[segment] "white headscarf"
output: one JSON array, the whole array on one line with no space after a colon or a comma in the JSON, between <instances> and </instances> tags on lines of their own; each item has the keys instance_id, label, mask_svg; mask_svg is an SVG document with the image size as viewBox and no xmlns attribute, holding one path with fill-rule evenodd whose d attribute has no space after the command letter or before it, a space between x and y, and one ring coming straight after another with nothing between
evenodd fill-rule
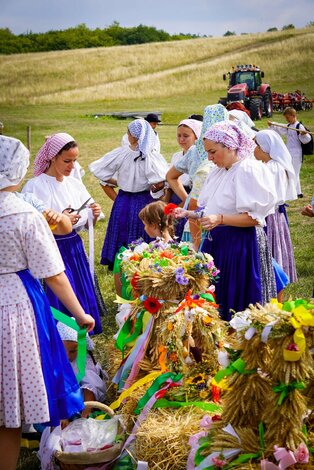
<instances>
[{"instance_id":1,"label":"white headscarf","mask_svg":"<svg viewBox=\"0 0 314 470\"><path fill-rule=\"evenodd\" d=\"M269 154L271 159L278 162L285 170L288 176L288 184L286 200L291 200L296 198L296 191L295 172L292 163L292 159L291 155L279 134L272 130L268 129L260 131L256 134L255 141L265 153Z\"/></svg>"},{"instance_id":2,"label":"white headscarf","mask_svg":"<svg viewBox=\"0 0 314 470\"><path fill-rule=\"evenodd\" d=\"M29 152L22 142L14 138L0 135L0 189L16 185L22 181L29 165Z\"/></svg>"},{"instance_id":3,"label":"white headscarf","mask_svg":"<svg viewBox=\"0 0 314 470\"><path fill-rule=\"evenodd\" d=\"M189 127L194 133L197 139L198 138L199 138L201 133L202 127L202 121L200 121L193 119L185 119L181 121L180 122L178 126L179 127L183 125Z\"/></svg>"},{"instance_id":4,"label":"white headscarf","mask_svg":"<svg viewBox=\"0 0 314 470\"><path fill-rule=\"evenodd\" d=\"M238 121L243 122L251 128L254 127L254 123L252 120L245 111L237 110L238 109L235 109L228 111L229 115L230 115L236 118Z\"/></svg>"}]
</instances>

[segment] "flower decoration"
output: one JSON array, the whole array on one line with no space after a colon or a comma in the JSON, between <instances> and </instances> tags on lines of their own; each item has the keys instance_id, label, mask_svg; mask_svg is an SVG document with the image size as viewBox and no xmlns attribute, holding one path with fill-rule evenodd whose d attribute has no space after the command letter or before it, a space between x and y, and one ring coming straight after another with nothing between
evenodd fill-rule
<instances>
[{"instance_id":1,"label":"flower decoration","mask_svg":"<svg viewBox=\"0 0 314 470\"><path fill-rule=\"evenodd\" d=\"M146 300L144 300L143 304L145 309L150 313L153 314L157 313L159 309L160 309L162 305L159 301L159 300L153 297L147 297Z\"/></svg>"},{"instance_id":2,"label":"flower decoration","mask_svg":"<svg viewBox=\"0 0 314 470\"><path fill-rule=\"evenodd\" d=\"M164 214L167 215L172 215L174 211L178 206L176 204L171 203L167 204L164 208Z\"/></svg>"}]
</instances>

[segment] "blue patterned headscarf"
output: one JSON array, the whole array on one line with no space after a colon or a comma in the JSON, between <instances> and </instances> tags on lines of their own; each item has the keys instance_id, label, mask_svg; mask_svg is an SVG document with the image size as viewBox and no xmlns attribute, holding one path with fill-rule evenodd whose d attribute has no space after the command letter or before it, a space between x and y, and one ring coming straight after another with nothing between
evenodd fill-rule
<instances>
[{"instance_id":1,"label":"blue patterned headscarf","mask_svg":"<svg viewBox=\"0 0 314 470\"><path fill-rule=\"evenodd\" d=\"M156 146L156 135L149 123L143 119L137 119L128 124L128 129L132 136L138 139L138 147L144 156L148 155Z\"/></svg>"},{"instance_id":2,"label":"blue patterned headscarf","mask_svg":"<svg viewBox=\"0 0 314 470\"><path fill-rule=\"evenodd\" d=\"M207 159L208 155L204 147L203 139L206 132L216 123L229 120L229 116L228 112L224 106L220 104L216 104L214 105L209 105L205 107L204 111L204 115L202 128L200 137L195 143L199 158L202 161Z\"/></svg>"}]
</instances>

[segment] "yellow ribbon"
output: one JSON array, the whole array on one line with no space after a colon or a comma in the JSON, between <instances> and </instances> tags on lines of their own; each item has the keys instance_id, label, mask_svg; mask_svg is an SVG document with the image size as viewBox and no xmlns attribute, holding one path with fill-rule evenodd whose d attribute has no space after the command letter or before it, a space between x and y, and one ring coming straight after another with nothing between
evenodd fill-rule
<instances>
[{"instance_id":1,"label":"yellow ribbon","mask_svg":"<svg viewBox=\"0 0 314 470\"><path fill-rule=\"evenodd\" d=\"M152 372L136 382L129 388L121 393L120 397L109 406L113 410L117 409L121 404L123 400L129 397L133 392L133 391L149 382L154 381L158 376L162 374L162 371L158 371Z\"/></svg>"},{"instance_id":2,"label":"yellow ribbon","mask_svg":"<svg viewBox=\"0 0 314 470\"><path fill-rule=\"evenodd\" d=\"M212 377L211 384L223 390L231 390L231 389L227 384L227 379L222 379L219 383L213 378Z\"/></svg>"},{"instance_id":3,"label":"yellow ribbon","mask_svg":"<svg viewBox=\"0 0 314 470\"><path fill-rule=\"evenodd\" d=\"M116 300L112 301L115 303L122 304L133 304L138 305L140 302L139 298L137 298L133 300L128 300L123 298L116 294Z\"/></svg>"},{"instance_id":4,"label":"yellow ribbon","mask_svg":"<svg viewBox=\"0 0 314 470\"><path fill-rule=\"evenodd\" d=\"M298 346L298 351L291 351L286 349L285 348L283 352L284 360L292 362L300 360L300 359L306 348L306 342L304 334L302 328L304 326L314 326L314 315L309 311L302 305L292 309L292 317L290 318L290 322L295 329L293 337L293 342Z\"/></svg>"}]
</instances>

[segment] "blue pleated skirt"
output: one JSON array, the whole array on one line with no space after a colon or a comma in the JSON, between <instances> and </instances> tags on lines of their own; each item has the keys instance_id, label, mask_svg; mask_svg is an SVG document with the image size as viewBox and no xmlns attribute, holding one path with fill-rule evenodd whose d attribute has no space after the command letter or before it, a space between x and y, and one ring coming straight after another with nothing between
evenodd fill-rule
<instances>
[{"instance_id":1,"label":"blue pleated skirt","mask_svg":"<svg viewBox=\"0 0 314 470\"><path fill-rule=\"evenodd\" d=\"M95 319L95 326L93 332L98 334L102 332L99 308L97 302L96 293L83 243L81 237L74 231L67 235L54 235L65 266L65 272L74 291L85 313L89 314ZM71 317L72 315L60 301L47 285L46 287L46 293L51 306L64 313Z\"/></svg>"},{"instance_id":2,"label":"blue pleated skirt","mask_svg":"<svg viewBox=\"0 0 314 470\"><path fill-rule=\"evenodd\" d=\"M220 269L219 279L216 285L216 298L219 308L221 318L229 322L232 316L231 309L235 311L241 311L248 307L250 303L262 302L262 289L258 248L255 227L244 228L225 226L219 226L210 231L211 239L207 236L202 243L201 251L209 253L213 256L215 265Z\"/></svg>"},{"instance_id":3,"label":"blue pleated skirt","mask_svg":"<svg viewBox=\"0 0 314 470\"><path fill-rule=\"evenodd\" d=\"M149 191L145 191L136 193L127 192L120 189L112 207L101 255L101 264L107 265L112 271L116 254L122 246L126 247L132 242L140 238L149 243L152 239L145 232L143 222L139 219L138 215L142 208L154 201Z\"/></svg>"},{"instance_id":4,"label":"blue pleated skirt","mask_svg":"<svg viewBox=\"0 0 314 470\"><path fill-rule=\"evenodd\" d=\"M62 342L56 327L55 321L52 315L47 298L38 280L34 279L28 270L17 272L26 290L32 304L34 310L40 350L41 365L47 394L49 407L50 421L46 423L41 423L51 426L58 426L61 419L67 419L83 410L84 406L83 400L80 388L68 359Z\"/></svg>"}]
</instances>

